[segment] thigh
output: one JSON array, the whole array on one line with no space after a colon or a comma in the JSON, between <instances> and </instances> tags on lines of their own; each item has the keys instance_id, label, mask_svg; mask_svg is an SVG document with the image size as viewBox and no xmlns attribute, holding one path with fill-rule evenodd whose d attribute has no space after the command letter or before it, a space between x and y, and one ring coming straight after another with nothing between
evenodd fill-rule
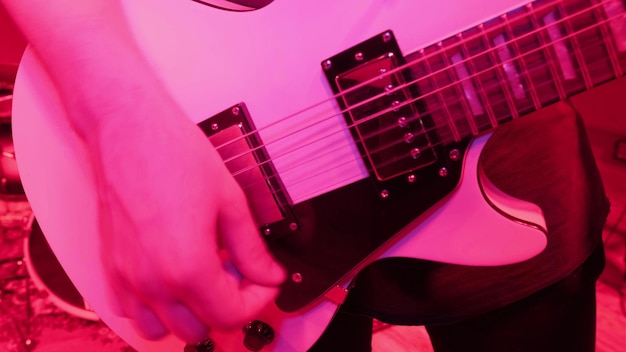
<instances>
[{"instance_id":1,"label":"thigh","mask_svg":"<svg viewBox=\"0 0 626 352\"><path fill-rule=\"evenodd\" d=\"M594 253L585 263L564 279L518 302L473 318L450 324L430 325L426 327L436 352L460 352L469 350L487 352L514 351L519 352L552 352L556 351L593 352L595 348L596 312L595 283L605 261L601 245Z\"/></svg>"}]
</instances>

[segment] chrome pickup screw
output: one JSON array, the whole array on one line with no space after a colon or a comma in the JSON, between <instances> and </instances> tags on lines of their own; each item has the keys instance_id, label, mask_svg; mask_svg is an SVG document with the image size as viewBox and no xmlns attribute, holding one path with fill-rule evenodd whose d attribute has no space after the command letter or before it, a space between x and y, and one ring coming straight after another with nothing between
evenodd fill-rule
<instances>
[{"instance_id":1,"label":"chrome pickup screw","mask_svg":"<svg viewBox=\"0 0 626 352\"><path fill-rule=\"evenodd\" d=\"M407 121L406 117L400 117L399 119L398 117L397 123L400 128L403 128L407 126L408 125L408 121Z\"/></svg>"},{"instance_id":2,"label":"chrome pickup screw","mask_svg":"<svg viewBox=\"0 0 626 352\"><path fill-rule=\"evenodd\" d=\"M395 100L391 103L391 107L394 107L393 111L396 112L397 112L401 109L398 107L401 103L399 102L401 101Z\"/></svg>"},{"instance_id":3,"label":"chrome pickup screw","mask_svg":"<svg viewBox=\"0 0 626 352\"><path fill-rule=\"evenodd\" d=\"M302 274L298 273L294 273L293 275L292 273L291 280L295 283L301 283L303 279Z\"/></svg>"},{"instance_id":4,"label":"chrome pickup screw","mask_svg":"<svg viewBox=\"0 0 626 352\"><path fill-rule=\"evenodd\" d=\"M449 153L449 158L454 161L458 161L460 157L460 151L457 149L452 149Z\"/></svg>"}]
</instances>

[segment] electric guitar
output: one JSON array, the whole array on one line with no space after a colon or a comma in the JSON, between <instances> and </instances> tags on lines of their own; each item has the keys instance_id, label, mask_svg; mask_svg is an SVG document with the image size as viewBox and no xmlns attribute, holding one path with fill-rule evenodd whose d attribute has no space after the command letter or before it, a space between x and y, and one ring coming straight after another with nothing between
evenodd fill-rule
<instances>
[{"instance_id":1,"label":"electric guitar","mask_svg":"<svg viewBox=\"0 0 626 352\"><path fill-rule=\"evenodd\" d=\"M242 330L233 332L213 331L204 345L195 346L196 350L235 351L303 351L311 346L323 331L348 292L350 282L362 267L382 257L402 256L467 265L500 265L522 261L539 253L546 245L546 227L539 207L504 195L484 177L477 161L491 131L498 126L620 76L626 72L626 33L625 4L622 0L551 0L529 3L518 0L456 0L422 1L409 0L273 1L256 10L242 5L227 11L218 7L235 6L226 1L136 0L125 5L133 29L142 48L178 102L211 140L246 193L261 232L276 258L286 267L290 275L274 304ZM37 58L28 50L22 61L16 83L14 104L14 136L22 181L34 211L53 251L87 302L111 328L139 351L184 351L184 344L172 336L159 341L145 341L135 333L128 321L112 314L103 293L104 277L97 237L95 188L85 152L67 125L49 123L45 116L63 113L57 94Z\"/></svg>"}]
</instances>

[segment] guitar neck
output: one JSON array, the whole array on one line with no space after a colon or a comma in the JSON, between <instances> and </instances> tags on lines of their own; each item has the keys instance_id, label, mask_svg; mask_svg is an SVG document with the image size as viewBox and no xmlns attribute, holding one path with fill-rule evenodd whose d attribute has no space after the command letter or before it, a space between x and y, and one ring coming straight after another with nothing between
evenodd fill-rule
<instances>
[{"instance_id":1,"label":"guitar neck","mask_svg":"<svg viewBox=\"0 0 626 352\"><path fill-rule=\"evenodd\" d=\"M420 93L418 99L426 107L423 113L431 115L440 142L449 143L493 129L504 123L622 76L626 71L626 29L625 4L620 0L597 1L581 0L535 1L534 2L411 54L407 58Z\"/></svg>"}]
</instances>

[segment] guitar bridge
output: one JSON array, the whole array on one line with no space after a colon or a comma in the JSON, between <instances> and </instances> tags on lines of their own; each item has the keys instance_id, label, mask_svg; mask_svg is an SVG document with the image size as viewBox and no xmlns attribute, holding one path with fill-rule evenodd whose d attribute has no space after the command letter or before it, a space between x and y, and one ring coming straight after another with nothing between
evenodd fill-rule
<instances>
[{"instance_id":1,"label":"guitar bridge","mask_svg":"<svg viewBox=\"0 0 626 352\"><path fill-rule=\"evenodd\" d=\"M424 108L413 102L418 95L417 89L412 82L410 71L401 68L405 61L391 31L387 31L321 62L327 79L333 90L338 96L337 101L344 112L344 116L364 160L375 177L380 181L385 181L434 163L438 159L434 149L436 136L432 131L432 123L424 112Z\"/></svg>"},{"instance_id":2,"label":"guitar bridge","mask_svg":"<svg viewBox=\"0 0 626 352\"><path fill-rule=\"evenodd\" d=\"M291 210L291 201L266 151L253 123L245 104L239 103L197 124L208 137L217 150L227 167L244 192L255 221L263 234L268 238L274 238L297 230L299 226Z\"/></svg>"}]
</instances>

